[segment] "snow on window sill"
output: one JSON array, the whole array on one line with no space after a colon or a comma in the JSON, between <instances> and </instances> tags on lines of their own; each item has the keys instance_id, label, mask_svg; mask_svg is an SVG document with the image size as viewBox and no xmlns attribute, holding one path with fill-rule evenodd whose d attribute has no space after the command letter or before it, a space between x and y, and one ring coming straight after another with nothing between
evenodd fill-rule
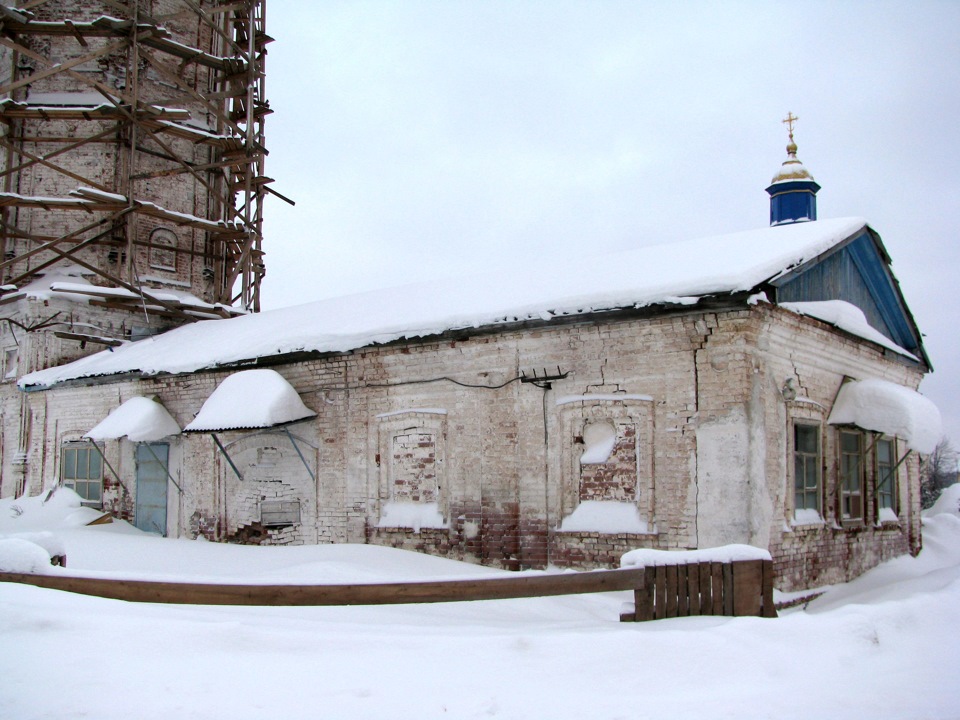
<instances>
[{"instance_id":1,"label":"snow on window sill","mask_svg":"<svg viewBox=\"0 0 960 720\"><path fill-rule=\"evenodd\" d=\"M805 509L801 510L796 510L790 521L791 529L795 528L812 527L821 527L825 525L825 521L820 515L818 511L811 509Z\"/></svg>"},{"instance_id":2,"label":"snow on window sill","mask_svg":"<svg viewBox=\"0 0 960 720\"><path fill-rule=\"evenodd\" d=\"M880 508L877 526L888 525L893 525L900 526L900 520L896 513L890 508Z\"/></svg>"},{"instance_id":3,"label":"snow on window sill","mask_svg":"<svg viewBox=\"0 0 960 720\"><path fill-rule=\"evenodd\" d=\"M637 507L634 503L611 501L582 501L570 515L564 517L556 530L560 533L592 533L608 535L630 534L637 535L657 535L656 525L651 526L646 520L642 518Z\"/></svg>"},{"instance_id":4,"label":"snow on window sill","mask_svg":"<svg viewBox=\"0 0 960 720\"><path fill-rule=\"evenodd\" d=\"M418 534L423 529L448 529L449 525L444 520L438 503L423 503L407 501L396 501L385 503L382 508L381 517L376 527L383 529L411 529Z\"/></svg>"}]
</instances>

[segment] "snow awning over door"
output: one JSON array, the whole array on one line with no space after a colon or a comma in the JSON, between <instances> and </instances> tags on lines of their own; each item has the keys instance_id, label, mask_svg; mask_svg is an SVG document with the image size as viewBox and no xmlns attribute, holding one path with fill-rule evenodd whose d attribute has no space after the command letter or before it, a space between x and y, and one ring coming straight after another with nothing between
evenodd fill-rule
<instances>
[{"instance_id":1,"label":"snow awning over door","mask_svg":"<svg viewBox=\"0 0 960 720\"><path fill-rule=\"evenodd\" d=\"M313 417L317 414L307 408L294 388L278 372L267 369L255 369L238 372L227 377L209 397L194 420L184 428L184 432L207 432L212 433L230 430L244 430L274 427Z\"/></svg>"},{"instance_id":2,"label":"snow awning over door","mask_svg":"<svg viewBox=\"0 0 960 720\"><path fill-rule=\"evenodd\" d=\"M155 442L167 437L180 434L181 430L178 424L160 402L141 396L137 396L129 399L113 411L102 421L82 437L95 441L118 439L125 437L134 442Z\"/></svg>"},{"instance_id":3,"label":"snow awning over door","mask_svg":"<svg viewBox=\"0 0 960 720\"><path fill-rule=\"evenodd\" d=\"M940 412L933 402L914 390L888 381L877 379L847 382L841 387L827 423L835 425L850 425L904 439L910 449L925 454L931 453L942 437L942 428Z\"/></svg>"}]
</instances>

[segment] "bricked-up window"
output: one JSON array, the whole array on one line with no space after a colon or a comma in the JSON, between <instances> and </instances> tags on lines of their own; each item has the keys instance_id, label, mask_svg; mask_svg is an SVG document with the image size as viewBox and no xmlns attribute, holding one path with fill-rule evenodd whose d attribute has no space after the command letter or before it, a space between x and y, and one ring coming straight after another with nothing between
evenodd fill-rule
<instances>
[{"instance_id":1,"label":"bricked-up window","mask_svg":"<svg viewBox=\"0 0 960 720\"><path fill-rule=\"evenodd\" d=\"M879 521L896 521L899 510L897 506L898 490L896 441L889 439L878 439L875 444L875 464L878 517Z\"/></svg>"},{"instance_id":2,"label":"bricked-up window","mask_svg":"<svg viewBox=\"0 0 960 720\"><path fill-rule=\"evenodd\" d=\"M436 454L436 442L433 433L415 430L393 436L392 447L393 482L392 500L422 503L434 503L438 501Z\"/></svg>"},{"instance_id":3,"label":"bricked-up window","mask_svg":"<svg viewBox=\"0 0 960 720\"><path fill-rule=\"evenodd\" d=\"M859 432L843 430L839 432L840 459L841 518L845 521L855 521L862 522L864 515L864 473L863 450L863 435Z\"/></svg>"},{"instance_id":4,"label":"bricked-up window","mask_svg":"<svg viewBox=\"0 0 960 720\"><path fill-rule=\"evenodd\" d=\"M378 451L374 461L379 468L378 495L374 523L380 528L412 528L417 534L424 528L448 528L448 497L444 474L446 430L446 411L441 408L409 408L376 415L378 422Z\"/></svg>"},{"instance_id":5,"label":"bricked-up window","mask_svg":"<svg viewBox=\"0 0 960 720\"><path fill-rule=\"evenodd\" d=\"M101 506L103 481L102 460L98 450L87 443L67 443L62 446L61 455L61 482L63 486L72 489L81 497L83 504L97 507Z\"/></svg>"},{"instance_id":6,"label":"bricked-up window","mask_svg":"<svg viewBox=\"0 0 960 720\"><path fill-rule=\"evenodd\" d=\"M819 425L802 423L794 423L794 474L795 496L794 514L796 519L800 521L820 520L821 516L820 507L821 450Z\"/></svg>"},{"instance_id":7,"label":"bricked-up window","mask_svg":"<svg viewBox=\"0 0 960 720\"><path fill-rule=\"evenodd\" d=\"M622 392L618 386L589 386L586 394L557 398L558 426L549 432L548 453L554 460L547 467L553 484L558 478L560 491L555 512L561 532L613 532L611 522L621 528L615 532L644 533L655 527L654 428L653 420L655 403L650 396Z\"/></svg>"},{"instance_id":8,"label":"bricked-up window","mask_svg":"<svg viewBox=\"0 0 960 720\"><path fill-rule=\"evenodd\" d=\"M603 501L632 502L638 498L638 463L637 430L633 422L591 421L584 426L583 435L585 447L581 460L579 500L584 501L594 500Z\"/></svg>"}]
</instances>

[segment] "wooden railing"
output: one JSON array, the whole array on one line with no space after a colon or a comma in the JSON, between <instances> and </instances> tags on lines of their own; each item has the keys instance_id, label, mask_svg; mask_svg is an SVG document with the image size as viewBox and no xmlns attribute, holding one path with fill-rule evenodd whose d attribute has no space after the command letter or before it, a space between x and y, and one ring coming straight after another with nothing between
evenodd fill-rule
<instances>
[{"instance_id":1,"label":"wooden railing","mask_svg":"<svg viewBox=\"0 0 960 720\"><path fill-rule=\"evenodd\" d=\"M643 582L634 589L634 608L621 614L621 621L638 621L689 616L708 615L776 617L773 596L773 564L771 560L740 560L726 563L711 562L650 566L639 569L644 573Z\"/></svg>"},{"instance_id":2,"label":"wooden railing","mask_svg":"<svg viewBox=\"0 0 960 720\"><path fill-rule=\"evenodd\" d=\"M52 574L0 573L0 582L12 582L106 598L137 602L210 605L292 606L367 605L471 601L581 594L628 590L634 591L635 610L621 614L621 621L637 621L691 615L749 615L776 616L772 596L772 564L768 561L740 561L731 563L705 563L571 573L407 583L321 585L223 585L92 578Z\"/></svg>"}]
</instances>

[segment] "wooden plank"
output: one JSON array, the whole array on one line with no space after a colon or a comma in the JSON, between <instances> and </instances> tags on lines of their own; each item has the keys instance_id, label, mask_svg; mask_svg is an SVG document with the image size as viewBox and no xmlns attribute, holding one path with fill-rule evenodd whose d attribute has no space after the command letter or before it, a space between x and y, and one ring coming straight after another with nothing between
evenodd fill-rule
<instances>
[{"instance_id":1,"label":"wooden plank","mask_svg":"<svg viewBox=\"0 0 960 720\"><path fill-rule=\"evenodd\" d=\"M734 595L733 574L732 563L721 564L722 572L722 610L719 614L726 616L733 616L733 601Z\"/></svg>"},{"instance_id":2,"label":"wooden plank","mask_svg":"<svg viewBox=\"0 0 960 720\"><path fill-rule=\"evenodd\" d=\"M745 560L732 563L733 587L734 587L733 616L759 616L761 612L762 560Z\"/></svg>"},{"instance_id":3,"label":"wooden plank","mask_svg":"<svg viewBox=\"0 0 960 720\"><path fill-rule=\"evenodd\" d=\"M720 563L712 562L710 567L711 579L712 607L711 615L723 615L723 565Z\"/></svg>"},{"instance_id":4,"label":"wooden plank","mask_svg":"<svg viewBox=\"0 0 960 720\"><path fill-rule=\"evenodd\" d=\"M700 612L704 615L713 615L713 604L711 586L712 586L711 577L711 563L707 562L702 562L698 564L699 570L699 582L701 599L700 606Z\"/></svg>"},{"instance_id":5,"label":"wooden plank","mask_svg":"<svg viewBox=\"0 0 960 720\"><path fill-rule=\"evenodd\" d=\"M691 616L697 616L701 614L701 602L699 584L699 564L693 563L687 566L687 582L688 614Z\"/></svg>"},{"instance_id":6,"label":"wooden plank","mask_svg":"<svg viewBox=\"0 0 960 720\"><path fill-rule=\"evenodd\" d=\"M677 617L678 609L678 574L676 565L669 565L665 567L666 573L666 584L665 595L666 617L671 618Z\"/></svg>"},{"instance_id":7,"label":"wooden plank","mask_svg":"<svg viewBox=\"0 0 960 720\"><path fill-rule=\"evenodd\" d=\"M470 580L409 583L323 585L221 585L102 579L70 576L0 573L0 582L16 582L47 588L127 601L184 604L285 606L369 605L470 601L578 594L627 590L643 586L644 569L632 569Z\"/></svg>"},{"instance_id":8,"label":"wooden plank","mask_svg":"<svg viewBox=\"0 0 960 720\"><path fill-rule=\"evenodd\" d=\"M677 565L677 617L685 617L689 615L688 578L688 565Z\"/></svg>"},{"instance_id":9,"label":"wooden plank","mask_svg":"<svg viewBox=\"0 0 960 720\"><path fill-rule=\"evenodd\" d=\"M123 344L123 342L114 338L107 338L100 336L95 336L79 333L75 333L64 331L55 331L54 335L59 338L76 341L83 343L101 344L110 347L117 347Z\"/></svg>"},{"instance_id":10,"label":"wooden plank","mask_svg":"<svg viewBox=\"0 0 960 720\"><path fill-rule=\"evenodd\" d=\"M762 570L763 574L762 583L762 617L773 618L777 617L773 594L774 588L774 568L772 560L764 560Z\"/></svg>"},{"instance_id":11,"label":"wooden plank","mask_svg":"<svg viewBox=\"0 0 960 720\"><path fill-rule=\"evenodd\" d=\"M656 576L655 567L646 567L644 570L643 586L634 590L635 612L635 621L648 621L654 619L654 597Z\"/></svg>"},{"instance_id":12,"label":"wooden plank","mask_svg":"<svg viewBox=\"0 0 960 720\"><path fill-rule=\"evenodd\" d=\"M655 619L662 619L666 617L666 607L667 609L666 596L667 592L666 587L666 566L657 566L655 572L655 597L654 601L655 609Z\"/></svg>"},{"instance_id":13,"label":"wooden plank","mask_svg":"<svg viewBox=\"0 0 960 720\"><path fill-rule=\"evenodd\" d=\"M68 20L62 22L50 21L36 21L18 22L7 19L6 23L9 28L20 34L61 36L72 35L80 40L87 37L96 37L127 36L134 22L127 20L119 22L103 18L90 22L79 22ZM141 43L186 62L194 62L216 70L226 71L235 70L241 66L245 69L247 63L239 58L212 55L197 48L187 46L170 38L168 31L151 23L139 22L136 29Z\"/></svg>"}]
</instances>

